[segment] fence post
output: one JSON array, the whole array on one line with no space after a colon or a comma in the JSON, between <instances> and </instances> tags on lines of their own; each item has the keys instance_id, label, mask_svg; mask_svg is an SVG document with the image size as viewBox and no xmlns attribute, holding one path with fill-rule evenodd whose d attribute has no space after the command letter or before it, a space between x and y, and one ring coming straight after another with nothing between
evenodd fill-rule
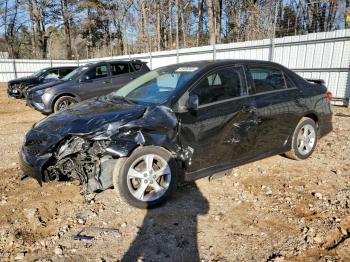
<instances>
[{"instance_id":1,"label":"fence post","mask_svg":"<svg viewBox=\"0 0 350 262\"><path fill-rule=\"evenodd\" d=\"M152 70L153 69L152 62L152 54L150 51L149 55L150 59L150 69Z\"/></svg>"},{"instance_id":2,"label":"fence post","mask_svg":"<svg viewBox=\"0 0 350 262\"><path fill-rule=\"evenodd\" d=\"M179 26L178 11L180 10L176 10L176 62L178 65L179 61Z\"/></svg>"},{"instance_id":3,"label":"fence post","mask_svg":"<svg viewBox=\"0 0 350 262\"><path fill-rule=\"evenodd\" d=\"M13 59L13 70L15 77L16 78L17 78L17 74L16 65L16 61L17 60Z\"/></svg>"},{"instance_id":4,"label":"fence post","mask_svg":"<svg viewBox=\"0 0 350 262\"><path fill-rule=\"evenodd\" d=\"M215 62L216 58L216 45L214 42L213 47L213 59Z\"/></svg>"},{"instance_id":5,"label":"fence post","mask_svg":"<svg viewBox=\"0 0 350 262\"><path fill-rule=\"evenodd\" d=\"M278 5L279 4L275 3L275 10L274 17L273 30L273 34L271 40L270 52L269 57L269 61L273 62L274 58L275 46L275 41L276 27L277 19Z\"/></svg>"},{"instance_id":6,"label":"fence post","mask_svg":"<svg viewBox=\"0 0 350 262\"><path fill-rule=\"evenodd\" d=\"M214 37L215 35L214 40L213 44L212 42L213 52L213 59L215 62L216 58L216 19L214 19Z\"/></svg>"},{"instance_id":7,"label":"fence post","mask_svg":"<svg viewBox=\"0 0 350 262\"><path fill-rule=\"evenodd\" d=\"M179 63L179 50L180 49L176 48L176 63Z\"/></svg>"}]
</instances>

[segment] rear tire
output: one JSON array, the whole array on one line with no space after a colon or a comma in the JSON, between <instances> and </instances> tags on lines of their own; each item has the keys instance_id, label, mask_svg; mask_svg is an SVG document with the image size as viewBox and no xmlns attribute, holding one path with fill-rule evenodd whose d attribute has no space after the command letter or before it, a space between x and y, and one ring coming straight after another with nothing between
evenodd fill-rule
<instances>
[{"instance_id":1,"label":"rear tire","mask_svg":"<svg viewBox=\"0 0 350 262\"><path fill-rule=\"evenodd\" d=\"M55 101L53 109L54 113L61 111L62 111L68 108L72 105L76 103L77 103L76 99L70 96L61 96Z\"/></svg>"},{"instance_id":2,"label":"rear tire","mask_svg":"<svg viewBox=\"0 0 350 262\"><path fill-rule=\"evenodd\" d=\"M177 172L178 172L176 163L170 152L160 147L149 146L137 148L128 158L118 159L113 172L113 184L118 196L120 196L129 204L138 208L148 209L156 207L164 203L174 192L176 188L178 177Z\"/></svg>"},{"instance_id":3,"label":"rear tire","mask_svg":"<svg viewBox=\"0 0 350 262\"><path fill-rule=\"evenodd\" d=\"M291 150L285 153L286 157L296 160L303 160L308 158L313 152L316 147L317 143L317 128L316 123L311 118L303 117L299 122L293 134L291 146Z\"/></svg>"}]
</instances>

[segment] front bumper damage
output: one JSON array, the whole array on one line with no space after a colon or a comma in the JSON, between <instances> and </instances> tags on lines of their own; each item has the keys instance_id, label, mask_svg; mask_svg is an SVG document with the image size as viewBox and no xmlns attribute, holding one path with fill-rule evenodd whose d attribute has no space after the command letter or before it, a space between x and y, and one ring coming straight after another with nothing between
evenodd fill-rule
<instances>
[{"instance_id":1,"label":"front bumper damage","mask_svg":"<svg viewBox=\"0 0 350 262\"><path fill-rule=\"evenodd\" d=\"M7 92L8 96L10 96L18 99L23 97L23 86L22 86L19 84L8 84Z\"/></svg>"},{"instance_id":2,"label":"front bumper damage","mask_svg":"<svg viewBox=\"0 0 350 262\"><path fill-rule=\"evenodd\" d=\"M24 151L23 147L19 154L19 159L20 167L22 171L24 174L34 178L38 181L41 186L42 184L42 179L43 167L49 159L50 155L47 155L47 157L33 157L28 154L28 153L24 152Z\"/></svg>"},{"instance_id":3,"label":"front bumper damage","mask_svg":"<svg viewBox=\"0 0 350 262\"><path fill-rule=\"evenodd\" d=\"M44 182L59 180L79 180L84 187L84 192L89 193L100 190L104 190L112 186L112 172L116 161L106 149L108 141L93 141L82 138L78 136L70 136L70 138L64 139L56 145L52 143L54 139L50 138L47 140L38 138L34 139L27 138L25 143L20 152L20 167L24 174L34 178L38 181L40 185Z\"/></svg>"},{"instance_id":4,"label":"front bumper damage","mask_svg":"<svg viewBox=\"0 0 350 262\"><path fill-rule=\"evenodd\" d=\"M76 133L70 132L69 126L65 126L66 134L54 135L46 134L32 129L26 136L24 144L20 153L21 168L25 174L35 178L39 183L57 180L79 180L85 193L89 193L104 190L112 186L112 176L114 167L118 158L129 156L136 147L151 145L164 147L174 154L175 158L191 164L191 158L193 151L182 148L177 142L177 119L174 113L168 108L160 106L151 109L147 108L142 116L134 120L124 122L115 120L107 123L99 122L99 126L106 126L99 130L88 133Z\"/></svg>"}]
</instances>

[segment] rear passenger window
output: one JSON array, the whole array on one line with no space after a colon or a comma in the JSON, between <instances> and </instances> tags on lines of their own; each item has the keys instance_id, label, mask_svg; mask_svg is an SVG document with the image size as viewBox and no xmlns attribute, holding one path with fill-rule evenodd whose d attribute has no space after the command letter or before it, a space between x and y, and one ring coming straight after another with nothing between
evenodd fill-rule
<instances>
[{"instance_id":1,"label":"rear passenger window","mask_svg":"<svg viewBox=\"0 0 350 262\"><path fill-rule=\"evenodd\" d=\"M129 67L128 63L114 63L112 64L111 65L111 69L112 75L118 75L122 74L129 73Z\"/></svg>"},{"instance_id":2,"label":"rear passenger window","mask_svg":"<svg viewBox=\"0 0 350 262\"><path fill-rule=\"evenodd\" d=\"M131 64L128 64L129 69L129 73L130 71L131 73L135 71Z\"/></svg>"},{"instance_id":3,"label":"rear passenger window","mask_svg":"<svg viewBox=\"0 0 350 262\"><path fill-rule=\"evenodd\" d=\"M272 68L261 68L253 67L255 68L250 68L250 70L251 76L254 82L256 93L259 93L284 89L286 88L286 85L283 74L280 70Z\"/></svg>"},{"instance_id":4,"label":"rear passenger window","mask_svg":"<svg viewBox=\"0 0 350 262\"><path fill-rule=\"evenodd\" d=\"M246 95L246 90L244 74L243 69L239 67L234 68L230 68L220 69L214 72L206 77L200 81L196 87L190 92L190 95L197 95L199 99L199 105L202 105L220 101Z\"/></svg>"},{"instance_id":5,"label":"rear passenger window","mask_svg":"<svg viewBox=\"0 0 350 262\"><path fill-rule=\"evenodd\" d=\"M287 76L285 74L286 85L287 83L287 88L296 88L296 86L292 80Z\"/></svg>"},{"instance_id":6,"label":"rear passenger window","mask_svg":"<svg viewBox=\"0 0 350 262\"><path fill-rule=\"evenodd\" d=\"M142 64L134 63L133 64L133 65L136 71L140 70L142 66Z\"/></svg>"}]
</instances>

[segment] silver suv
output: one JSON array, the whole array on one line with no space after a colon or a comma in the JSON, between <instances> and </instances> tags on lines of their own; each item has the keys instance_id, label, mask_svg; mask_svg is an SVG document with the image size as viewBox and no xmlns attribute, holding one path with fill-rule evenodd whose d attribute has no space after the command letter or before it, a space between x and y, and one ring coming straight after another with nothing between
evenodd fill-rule
<instances>
[{"instance_id":1,"label":"silver suv","mask_svg":"<svg viewBox=\"0 0 350 262\"><path fill-rule=\"evenodd\" d=\"M127 61L112 61L101 61L93 64L89 64L79 67L63 78L46 84L40 85L30 90L27 95L27 104L37 110L47 115L56 112L63 110L71 105L87 99L99 96L102 96L115 91L127 83L145 73L150 71L145 62L137 60Z\"/></svg>"}]
</instances>

